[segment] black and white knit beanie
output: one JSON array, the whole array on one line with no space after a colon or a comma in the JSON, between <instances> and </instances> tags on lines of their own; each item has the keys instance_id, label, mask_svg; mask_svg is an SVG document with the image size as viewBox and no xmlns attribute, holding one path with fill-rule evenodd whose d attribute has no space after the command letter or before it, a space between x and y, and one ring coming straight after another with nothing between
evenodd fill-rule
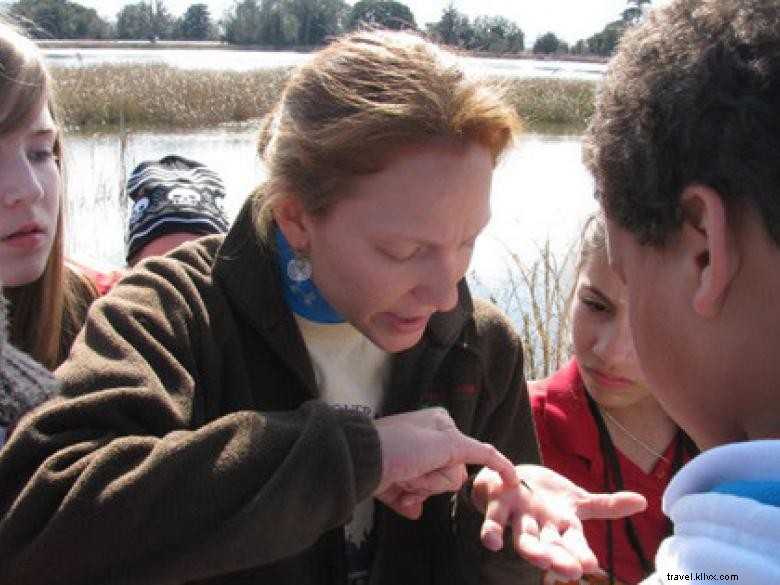
<instances>
[{"instance_id":1,"label":"black and white knit beanie","mask_svg":"<svg viewBox=\"0 0 780 585\"><path fill-rule=\"evenodd\" d=\"M169 155L159 160L142 162L132 172L127 183L126 192L133 205L130 215L126 244L126 259L128 263L146 245L157 238L169 233L184 232L206 235L224 233L228 230L228 222L224 208L225 189L221 178L204 164L176 155Z\"/></svg>"},{"instance_id":2,"label":"black and white knit beanie","mask_svg":"<svg viewBox=\"0 0 780 585\"><path fill-rule=\"evenodd\" d=\"M7 427L14 425L24 413L58 394L59 384L48 370L36 362L28 355L20 351L10 344L7 331L7 301L0 293L0 426Z\"/></svg>"}]
</instances>

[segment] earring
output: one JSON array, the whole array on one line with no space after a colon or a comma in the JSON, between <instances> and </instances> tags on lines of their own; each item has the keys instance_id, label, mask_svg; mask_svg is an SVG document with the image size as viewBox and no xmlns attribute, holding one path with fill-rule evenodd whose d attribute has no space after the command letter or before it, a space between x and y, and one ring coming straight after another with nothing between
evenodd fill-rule
<instances>
[{"instance_id":1,"label":"earring","mask_svg":"<svg viewBox=\"0 0 780 585\"><path fill-rule=\"evenodd\" d=\"M296 252L294 257L290 259L286 266L287 274L291 280L297 283L301 283L310 279L312 272L312 266L307 256L300 255Z\"/></svg>"}]
</instances>

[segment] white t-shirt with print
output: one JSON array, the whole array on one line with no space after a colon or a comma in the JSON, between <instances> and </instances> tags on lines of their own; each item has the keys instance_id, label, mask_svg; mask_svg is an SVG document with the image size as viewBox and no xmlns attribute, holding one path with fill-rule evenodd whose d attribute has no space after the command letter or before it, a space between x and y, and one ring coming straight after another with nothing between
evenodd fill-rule
<instances>
[{"instance_id":1,"label":"white t-shirt with print","mask_svg":"<svg viewBox=\"0 0 780 585\"><path fill-rule=\"evenodd\" d=\"M315 323L295 314L296 321L302 334L313 364L315 376L321 399L336 408L354 411L371 418L377 417L390 373L390 354L375 345L349 323L331 324ZM345 527L349 585L363 585L368 582L368 570L370 566L370 538L373 526L374 499L368 498L358 504L354 510L352 519Z\"/></svg>"}]
</instances>

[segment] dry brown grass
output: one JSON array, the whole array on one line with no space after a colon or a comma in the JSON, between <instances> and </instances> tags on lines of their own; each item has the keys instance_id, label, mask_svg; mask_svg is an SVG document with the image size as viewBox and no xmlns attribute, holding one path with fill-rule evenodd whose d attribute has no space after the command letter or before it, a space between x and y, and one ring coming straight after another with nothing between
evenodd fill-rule
<instances>
[{"instance_id":1,"label":"dry brown grass","mask_svg":"<svg viewBox=\"0 0 780 585\"><path fill-rule=\"evenodd\" d=\"M597 84L592 81L556 79L521 79L503 83L508 100L513 104L527 128L536 131L544 131L549 133L566 132L581 132L594 111L594 100Z\"/></svg>"},{"instance_id":2,"label":"dry brown grass","mask_svg":"<svg viewBox=\"0 0 780 585\"><path fill-rule=\"evenodd\" d=\"M516 290L515 294L524 294L528 301L528 309L523 313L521 332L524 348L526 378L530 380L547 377L560 368L569 356L569 324L566 299L568 286L564 288L564 275L566 264L566 258L561 264L550 251L549 242L546 242L537 259L528 267L517 261L519 281L515 286Z\"/></svg>"},{"instance_id":3,"label":"dry brown grass","mask_svg":"<svg viewBox=\"0 0 780 585\"><path fill-rule=\"evenodd\" d=\"M113 131L123 126L133 129L180 129L214 127L221 124L251 120L265 115L275 103L290 72L289 68L256 70L245 72L185 70L161 64L140 65L135 64L53 68L53 73L58 93L58 100L67 126L71 129L88 131L98 129ZM492 79L503 87L510 102L514 105L528 130L558 133L581 131L592 113L595 83L585 81L538 79Z\"/></svg>"},{"instance_id":4,"label":"dry brown grass","mask_svg":"<svg viewBox=\"0 0 780 585\"><path fill-rule=\"evenodd\" d=\"M559 258L552 254L549 241L538 249L538 254L531 263L524 262L513 250L505 249L509 261L507 267L507 277L497 289L488 288L473 272L469 276L479 294L485 295L511 318L517 326L523 345L525 375L528 380L544 378L556 371L569 360L569 325L567 299L570 286L568 280L570 270L571 252Z\"/></svg>"},{"instance_id":5,"label":"dry brown grass","mask_svg":"<svg viewBox=\"0 0 780 585\"><path fill-rule=\"evenodd\" d=\"M147 65L106 65L84 68L57 68L53 71L59 104L66 124L70 129L91 130L98 129L115 130L121 127L136 128L201 128L262 117L273 106L289 73L289 69L260 70L244 72L187 71L160 64Z\"/></svg>"}]
</instances>

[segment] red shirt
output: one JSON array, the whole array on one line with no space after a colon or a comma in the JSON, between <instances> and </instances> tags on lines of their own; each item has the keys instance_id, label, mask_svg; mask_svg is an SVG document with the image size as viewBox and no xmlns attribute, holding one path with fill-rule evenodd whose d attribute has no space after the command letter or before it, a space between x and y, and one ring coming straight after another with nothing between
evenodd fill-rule
<instances>
[{"instance_id":1,"label":"red shirt","mask_svg":"<svg viewBox=\"0 0 780 585\"><path fill-rule=\"evenodd\" d=\"M607 491L604 484L604 458L600 448L598 428L590 410L576 360L572 359L570 363L547 379L528 383L542 457L545 464L592 493ZM618 450L617 453L625 489L640 493L646 497L648 504L646 511L631 517L645 557L652 562L660 542L667 534L668 522L661 510L661 497L674 472L672 465L679 440L674 440L663 455L668 461L659 459L652 471L646 474ZM624 520L614 521L612 530L615 578L630 584L641 582L643 575L639 560L626 535ZM597 556L601 568L608 571L607 520L589 520L584 522L584 532L590 546ZM682 462L691 458L687 453Z\"/></svg>"},{"instance_id":2,"label":"red shirt","mask_svg":"<svg viewBox=\"0 0 780 585\"><path fill-rule=\"evenodd\" d=\"M94 284L100 296L105 296L126 273L123 271L118 271L102 272L77 262L71 259L66 260L69 267L74 270L79 271L88 277Z\"/></svg>"}]
</instances>

